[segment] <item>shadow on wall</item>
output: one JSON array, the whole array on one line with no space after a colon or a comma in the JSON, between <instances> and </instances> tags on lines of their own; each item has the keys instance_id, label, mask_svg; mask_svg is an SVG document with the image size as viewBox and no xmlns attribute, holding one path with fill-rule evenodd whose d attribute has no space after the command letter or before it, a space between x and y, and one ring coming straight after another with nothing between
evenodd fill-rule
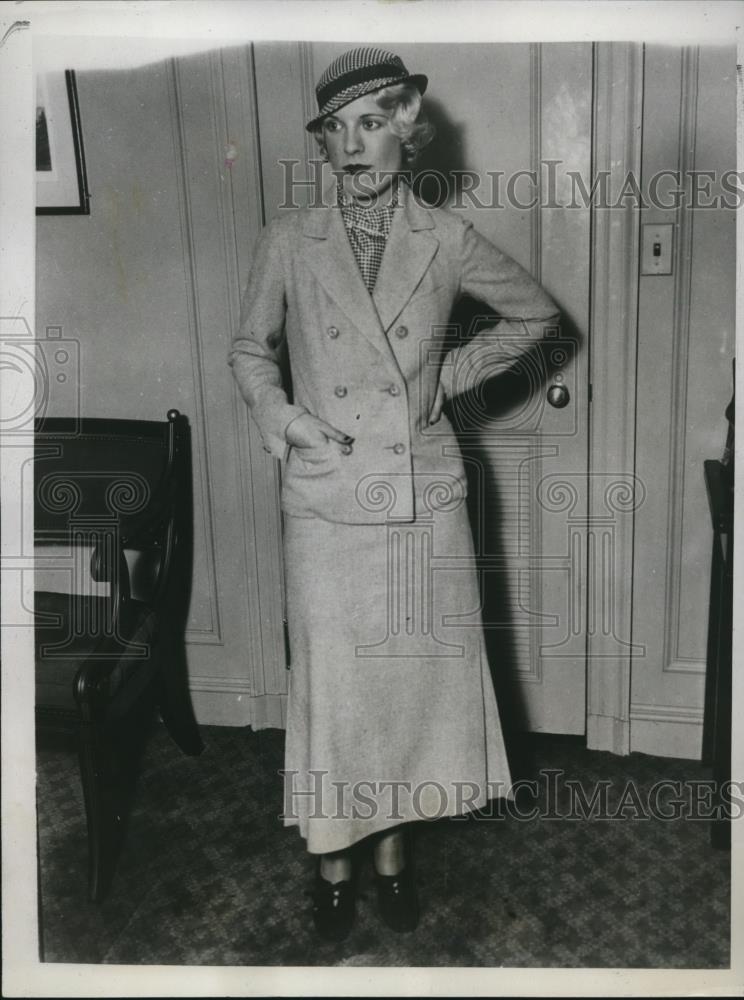
<instances>
[{"instance_id":1,"label":"shadow on wall","mask_svg":"<svg viewBox=\"0 0 744 1000\"><path fill-rule=\"evenodd\" d=\"M543 397L558 367L555 361L555 338L545 337L525 345L525 351L515 356L511 349L499 360L498 370L477 389L459 395L447 405L447 414L459 439L469 478L469 507L476 549L488 557L488 561L507 566L514 541L505 537L506 519L501 516L503 489L513 485L502 481L493 461L500 437L506 444L516 428L521 438L536 432L526 426L520 431L519 414L535 414L535 397ZM488 572L481 575L483 615L486 641L493 680L506 732L516 733L527 729L528 719L518 679L518 662L512 609L519 606L519 595L512 593L505 572ZM459 333L492 327L500 318L486 305L470 298L462 298L451 316L453 346ZM567 317L562 325L561 340L571 340L577 352L581 349L581 336Z\"/></svg>"},{"instance_id":2,"label":"shadow on wall","mask_svg":"<svg viewBox=\"0 0 744 1000\"><path fill-rule=\"evenodd\" d=\"M449 200L453 194L459 195L462 187L462 176L465 169L464 150L464 126L451 120L441 103L432 99L426 99L424 103L425 114L435 131L433 139L421 152L415 164L413 183L413 189L425 202L439 207Z\"/></svg>"},{"instance_id":3,"label":"shadow on wall","mask_svg":"<svg viewBox=\"0 0 744 1000\"><path fill-rule=\"evenodd\" d=\"M488 562L507 566L510 548L506 520L502 514L505 485L493 463L494 449L505 428L512 430L521 410L532 410L531 401L546 392L556 368L552 361L555 338L529 342L522 353L515 356L512 347L498 361L495 372L478 390L460 395L445 407L459 440L469 480L468 504L476 551L487 557ZM482 609L489 662L507 742L514 780L529 777L532 770L530 755L519 735L527 730L529 720L518 676L519 660L513 613L520 602L505 571L480 573ZM436 131L434 139L424 148L416 162L413 188L424 201L437 207L460 198L468 166L465 156L464 126L452 121L438 101L426 100L426 114ZM500 317L487 305L467 297L460 300L452 313L449 350L481 329L495 325ZM578 355L583 339L569 315L562 315L561 340L569 339ZM534 433L525 427L523 434Z\"/></svg>"}]
</instances>

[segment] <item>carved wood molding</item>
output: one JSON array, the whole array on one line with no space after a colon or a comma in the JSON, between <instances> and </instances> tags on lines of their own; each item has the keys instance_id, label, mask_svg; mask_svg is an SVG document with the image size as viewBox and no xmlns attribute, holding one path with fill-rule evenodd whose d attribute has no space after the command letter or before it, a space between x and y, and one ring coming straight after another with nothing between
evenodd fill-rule
<instances>
[{"instance_id":1,"label":"carved wood molding","mask_svg":"<svg viewBox=\"0 0 744 1000\"><path fill-rule=\"evenodd\" d=\"M590 465L589 518L602 507L596 487L608 473L634 473L635 385L640 218L637 207L625 204L618 209L592 207L591 380L594 402L590 418ZM616 526L611 586L616 596L612 634L596 633L587 638L587 731L589 747L627 754L630 740L630 652L615 641L615 636L629 642L632 630L633 512ZM608 171L610 203L630 171L640 178L643 83L643 48L636 43L598 43L595 48L593 111L593 175ZM606 583L590 566L587 582L591 598L598 600Z\"/></svg>"},{"instance_id":2,"label":"carved wood molding","mask_svg":"<svg viewBox=\"0 0 744 1000\"><path fill-rule=\"evenodd\" d=\"M174 172L178 196L180 229L183 253L188 332L194 382L193 387L196 412L192 425L192 440L195 446L195 468L198 472L202 504L202 525L206 542L206 575L211 621L203 626L192 626L186 630L186 642L222 643L222 634L216 573L216 558L212 495L208 446L208 425L206 407L206 388L202 356L202 335L198 291L197 265L193 234L191 194L188 179L188 152L181 94L180 68L177 59L171 59L169 63L168 88L171 116L175 168Z\"/></svg>"},{"instance_id":3,"label":"carved wood molding","mask_svg":"<svg viewBox=\"0 0 744 1000\"><path fill-rule=\"evenodd\" d=\"M702 726L704 713L702 708L695 708L684 706L668 705L644 704L633 702L630 708L631 719L635 721L647 721L698 725Z\"/></svg>"},{"instance_id":4,"label":"carved wood molding","mask_svg":"<svg viewBox=\"0 0 744 1000\"><path fill-rule=\"evenodd\" d=\"M247 572L247 593L244 607L247 619L247 644L243 668L251 673L250 692L254 694L286 689L286 665L283 658L283 597L280 518L279 513L279 475L276 461L263 450L258 432L239 393L233 392L234 435L238 445L238 466L243 547ZM252 244L265 222L266 216L257 100L254 50L252 45L245 49L222 51L223 72L228 72L233 86L226 88L223 103L226 127L231 137L241 136L244 160L239 169L231 171L229 185L223 189L223 229L233 309L232 332L238 328L240 295L249 269Z\"/></svg>"},{"instance_id":5,"label":"carved wood molding","mask_svg":"<svg viewBox=\"0 0 744 1000\"><path fill-rule=\"evenodd\" d=\"M215 154L227 142L238 142L238 168L216 164L227 176L221 187L218 207L226 267L226 311L229 337L238 329L239 308L246 262L241 253L241 238L246 219L250 228L258 233L263 221L263 195L260 158L257 149L257 130L252 51L251 45L245 54L235 50L222 50L212 58L212 77L222 97L215 109L223 133L215 138ZM194 690L232 690L237 683L241 692L250 694L255 686L254 675L263 675L259 575L253 526L255 519L251 454L253 450L245 404L237 391L232 392L232 429L238 460L238 483L242 530L240 540L242 544L248 594L244 607L247 621L245 659L241 668L249 673L249 680L232 678L213 680L230 682L220 687L199 687L202 678L193 678Z\"/></svg>"},{"instance_id":6,"label":"carved wood molding","mask_svg":"<svg viewBox=\"0 0 744 1000\"><path fill-rule=\"evenodd\" d=\"M307 123L317 112L317 103L315 93L315 71L312 44L305 42L298 42L298 53L300 72L301 103L303 111L303 121ZM307 162L319 156L319 151L315 139L309 132L305 132L305 153Z\"/></svg>"},{"instance_id":7,"label":"carved wood molding","mask_svg":"<svg viewBox=\"0 0 744 1000\"><path fill-rule=\"evenodd\" d=\"M252 696L252 686L249 678L239 678L232 676L192 675L189 680L189 687L192 692L207 692L219 694L236 694L248 696Z\"/></svg>"},{"instance_id":8,"label":"carved wood molding","mask_svg":"<svg viewBox=\"0 0 744 1000\"><path fill-rule=\"evenodd\" d=\"M676 242L674 258L674 306L672 326L671 394L669 423L670 431L668 462L669 503L667 510L665 596L662 667L664 673L704 674L706 661L681 655L679 641L683 563L683 515L690 339L690 323L693 269L693 230L694 214L682 201L675 212ZM677 167L688 188L691 184L696 162L697 118L699 79L699 47L683 49L681 72Z\"/></svg>"}]
</instances>

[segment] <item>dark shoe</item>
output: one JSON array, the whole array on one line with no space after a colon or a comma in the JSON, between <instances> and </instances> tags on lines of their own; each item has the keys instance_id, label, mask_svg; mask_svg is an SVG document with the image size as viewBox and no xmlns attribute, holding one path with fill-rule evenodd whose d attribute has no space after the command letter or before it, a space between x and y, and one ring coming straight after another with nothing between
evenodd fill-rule
<instances>
[{"instance_id":1,"label":"dark shoe","mask_svg":"<svg viewBox=\"0 0 744 1000\"><path fill-rule=\"evenodd\" d=\"M330 883L318 874L312 894L313 904L313 919L315 927L320 936L329 941L340 942L349 935L355 916L355 888L352 880Z\"/></svg>"},{"instance_id":2,"label":"dark shoe","mask_svg":"<svg viewBox=\"0 0 744 1000\"><path fill-rule=\"evenodd\" d=\"M419 920L419 905L411 862L401 872L393 876L376 875L378 906L381 917L388 927L397 932L409 932L417 927Z\"/></svg>"}]
</instances>

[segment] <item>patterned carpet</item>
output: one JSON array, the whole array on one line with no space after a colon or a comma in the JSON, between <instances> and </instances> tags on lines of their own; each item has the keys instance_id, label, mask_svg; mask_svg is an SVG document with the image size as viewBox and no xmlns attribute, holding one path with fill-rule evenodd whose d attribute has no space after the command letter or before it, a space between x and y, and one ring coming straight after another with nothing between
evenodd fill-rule
<instances>
[{"instance_id":1,"label":"patterned carpet","mask_svg":"<svg viewBox=\"0 0 744 1000\"><path fill-rule=\"evenodd\" d=\"M282 732L204 727L205 752L200 758L183 757L160 726L149 741L126 841L110 895L101 905L86 902L86 840L76 755L39 750L38 783L43 959L53 962L224 965L726 968L729 964L729 854L710 848L708 823L683 819L638 818L638 809L657 781L704 781L710 774L698 763L634 755L624 758L586 750L573 741L542 737L519 747L521 774L560 770L559 776L541 775L537 802L556 818L474 817L419 824L416 831L418 880L423 916L416 933L396 936L377 920L369 860L364 861L357 921L348 939L338 946L319 941L311 928L307 890L314 868L296 831L283 829L277 817L281 809ZM576 780L589 793L595 782L606 781L613 812L624 801L623 818L561 819L568 810L566 779ZM630 778L640 798L624 794ZM558 796L548 799L548 786L555 780Z\"/></svg>"}]
</instances>

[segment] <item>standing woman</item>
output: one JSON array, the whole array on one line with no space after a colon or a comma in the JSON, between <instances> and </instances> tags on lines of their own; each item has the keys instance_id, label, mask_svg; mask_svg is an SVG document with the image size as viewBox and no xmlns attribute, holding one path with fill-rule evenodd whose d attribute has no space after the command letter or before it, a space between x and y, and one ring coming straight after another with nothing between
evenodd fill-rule
<instances>
[{"instance_id":1,"label":"standing woman","mask_svg":"<svg viewBox=\"0 0 744 1000\"><path fill-rule=\"evenodd\" d=\"M398 56L375 48L357 48L337 58L317 85L318 115L308 124L336 177L321 204L291 213L267 226L258 244L229 361L268 451L284 461L282 499L291 666L285 761L285 825L297 825L310 853L320 855L312 914L319 934L339 941L349 932L356 908L351 846L369 837L373 852L380 917L395 931L413 930L419 918L407 823L481 809L492 796L509 794L509 770L485 648L467 505L464 463L442 403L483 373L490 330L448 354L442 334L454 304L462 293L482 301L502 316L498 334L509 333L510 321L536 335L557 319L555 306L530 275L452 212L422 205L402 176L431 131L419 114L427 77L410 74ZM286 340L294 393L290 403L279 368L280 349Z\"/></svg>"}]
</instances>

